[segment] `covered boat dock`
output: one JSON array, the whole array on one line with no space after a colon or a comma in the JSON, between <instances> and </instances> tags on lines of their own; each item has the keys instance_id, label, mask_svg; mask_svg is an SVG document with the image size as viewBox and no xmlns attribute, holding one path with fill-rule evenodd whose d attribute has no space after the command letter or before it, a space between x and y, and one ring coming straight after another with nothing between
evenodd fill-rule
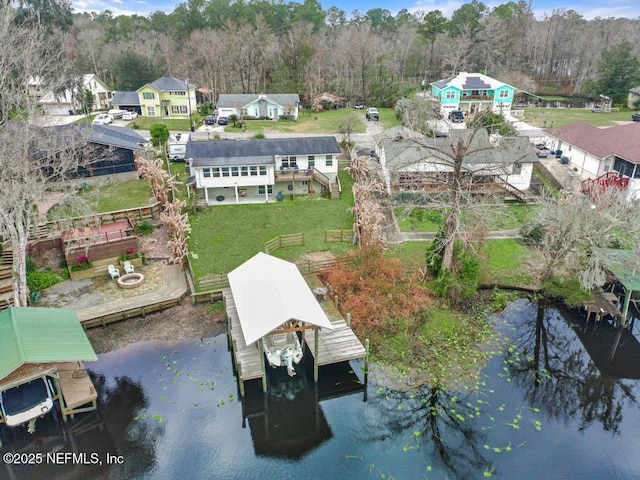
<instances>
[{"instance_id":1,"label":"covered boat dock","mask_svg":"<svg viewBox=\"0 0 640 480\"><path fill-rule=\"evenodd\" d=\"M328 302L320 303L295 264L263 253L259 253L228 274L230 288L224 290L223 295L228 322L228 333L241 393L244 397L244 381L261 378L264 392L267 388L265 357L261 338L267 335L293 331L302 336L302 343L307 345L314 360L314 381L318 381L318 367L367 356L365 348L335 307Z\"/></svg>"},{"instance_id":2,"label":"covered boat dock","mask_svg":"<svg viewBox=\"0 0 640 480\"><path fill-rule=\"evenodd\" d=\"M7 391L38 379L48 377L54 386L53 399L59 402L61 412L64 420L69 416L73 418L76 413L97 410L97 393L84 367L83 361L96 361L97 357L73 309L26 307L12 307L0 313L0 393ZM0 423L7 422L0 410Z\"/></svg>"}]
</instances>

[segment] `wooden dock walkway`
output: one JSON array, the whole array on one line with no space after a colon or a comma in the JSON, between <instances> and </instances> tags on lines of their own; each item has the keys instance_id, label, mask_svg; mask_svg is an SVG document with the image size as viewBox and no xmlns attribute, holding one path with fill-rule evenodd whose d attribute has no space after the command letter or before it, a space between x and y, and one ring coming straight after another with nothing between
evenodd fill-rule
<instances>
[{"instance_id":1,"label":"wooden dock walkway","mask_svg":"<svg viewBox=\"0 0 640 480\"><path fill-rule=\"evenodd\" d=\"M82 362L66 362L62 363L55 363L59 377L60 389L62 396L60 400L60 406L65 421L67 416L73 418L76 413L92 411L97 409L97 396L96 391L92 382L86 371Z\"/></svg>"},{"instance_id":2,"label":"wooden dock walkway","mask_svg":"<svg viewBox=\"0 0 640 480\"><path fill-rule=\"evenodd\" d=\"M331 301L325 301L320 303L331 323L334 328L333 330L323 329L319 329L318 344L318 352L315 351L315 340L316 330L305 331L304 335L304 339L311 353L319 366L337 363L365 357L366 355L366 350L353 331Z\"/></svg>"},{"instance_id":3,"label":"wooden dock walkway","mask_svg":"<svg viewBox=\"0 0 640 480\"><path fill-rule=\"evenodd\" d=\"M241 329L234 299L230 288L227 288L222 291L229 323L229 330L231 342L233 343L233 351L239 376L241 381L262 378L266 375L260 351L254 344L246 346L243 333Z\"/></svg>"},{"instance_id":4,"label":"wooden dock walkway","mask_svg":"<svg viewBox=\"0 0 640 480\"><path fill-rule=\"evenodd\" d=\"M76 310L78 318L85 328L104 326L109 323L147 314L180 304L182 298L187 292L187 286L184 271L179 265L163 265L163 286L154 292L133 297L119 300Z\"/></svg>"}]
</instances>

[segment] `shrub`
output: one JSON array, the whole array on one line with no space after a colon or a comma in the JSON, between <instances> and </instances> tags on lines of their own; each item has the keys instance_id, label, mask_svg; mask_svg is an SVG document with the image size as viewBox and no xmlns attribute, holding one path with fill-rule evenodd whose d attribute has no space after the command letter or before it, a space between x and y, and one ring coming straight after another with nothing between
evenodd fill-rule
<instances>
[{"instance_id":1,"label":"shrub","mask_svg":"<svg viewBox=\"0 0 640 480\"><path fill-rule=\"evenodd\" d=\"M142 220L135 225L134 230L136 234L141 235L148 235L152 233L153 231L153 226L149 220Z\"/></svg>"},{"instance_id":2,"label":"shrub","mask_svg":"<svg viewBox=\"0 0 640 480\"><path fill-rule=\"evenodd\" d=\"M63 280L63 278L56 272L49 269L43 270L32 270L27 272L27 285L30 292L36 292L47 288Z\"/></svg>"},{"instance_id":3,"label":"shrub","mask_svg":"<svg viewBox=\"0 0 640 480\"><path fill-rule=\"evenodd\" d=\"M265 137L265 135L263 131L259 131L253 135L253 138L258 139L264 139Z\"/></svg>"}]
</instances>

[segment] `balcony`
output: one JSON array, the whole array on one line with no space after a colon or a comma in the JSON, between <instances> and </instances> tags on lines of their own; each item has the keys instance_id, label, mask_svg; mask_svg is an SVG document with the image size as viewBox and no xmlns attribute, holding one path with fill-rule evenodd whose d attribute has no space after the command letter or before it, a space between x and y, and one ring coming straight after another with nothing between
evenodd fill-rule
<instances>
[{"instance_id":1,"label":"balcony","mask_svg":"<svg viewBox=\"0 0 640 480\"><path fill-rule=\"evenodd\" d=\"M275 171L275 181L278 182L296 181L309 180L313 180L313 169L300 169L293 167L280 167L280 169Z\"/></svg>"},{"instance_id":2,"label":"balcony","mask_svg":"<svg viewBox=\"0 0 640 480\"><path fill-rule=\"evenodd\" d=\"M493 101L494 97L494 95L463 95L459 98L461 102L472 100L479 101Z\"/></svg>"}]
</instances>

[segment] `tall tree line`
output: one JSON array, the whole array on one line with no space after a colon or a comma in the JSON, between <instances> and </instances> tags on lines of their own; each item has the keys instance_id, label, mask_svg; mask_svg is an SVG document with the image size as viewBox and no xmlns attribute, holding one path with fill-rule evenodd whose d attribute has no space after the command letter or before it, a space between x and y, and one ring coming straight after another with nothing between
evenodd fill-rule
<instances>
[{"instance_id":1,"label":"tall tree line","mask_svg":"<svg viewBox=\"0 0 640 480\"><path fill-rule=\"evenodd\" d=\"M117 89L134 89L162 75L175 75L212 90L214 100L219 93L294 92L306 98L325 90L341 94L353 101L390 105L401 95L421 85L463 71L483 72L528 91L574 95L595 93L590 89L597 84L597 63L603 53L625 42L631 47L626 51L630 58L640 57L640 20L613 18L586 20L575 10L557 9L540 19L534 17L531 2L511 1L492 8L478 0L464 4L447 19L439 10L413 13L403 10L394 16L387 10L378 8L362 13L356 10L349 13L332 6L324 11L317 0L289 3L273 0L189 0L178 5L172 13L155 12L148 16L115 16L110 12L74 15L65 43L80 72L94 72Z\"/></svg>"}]
</instances>

